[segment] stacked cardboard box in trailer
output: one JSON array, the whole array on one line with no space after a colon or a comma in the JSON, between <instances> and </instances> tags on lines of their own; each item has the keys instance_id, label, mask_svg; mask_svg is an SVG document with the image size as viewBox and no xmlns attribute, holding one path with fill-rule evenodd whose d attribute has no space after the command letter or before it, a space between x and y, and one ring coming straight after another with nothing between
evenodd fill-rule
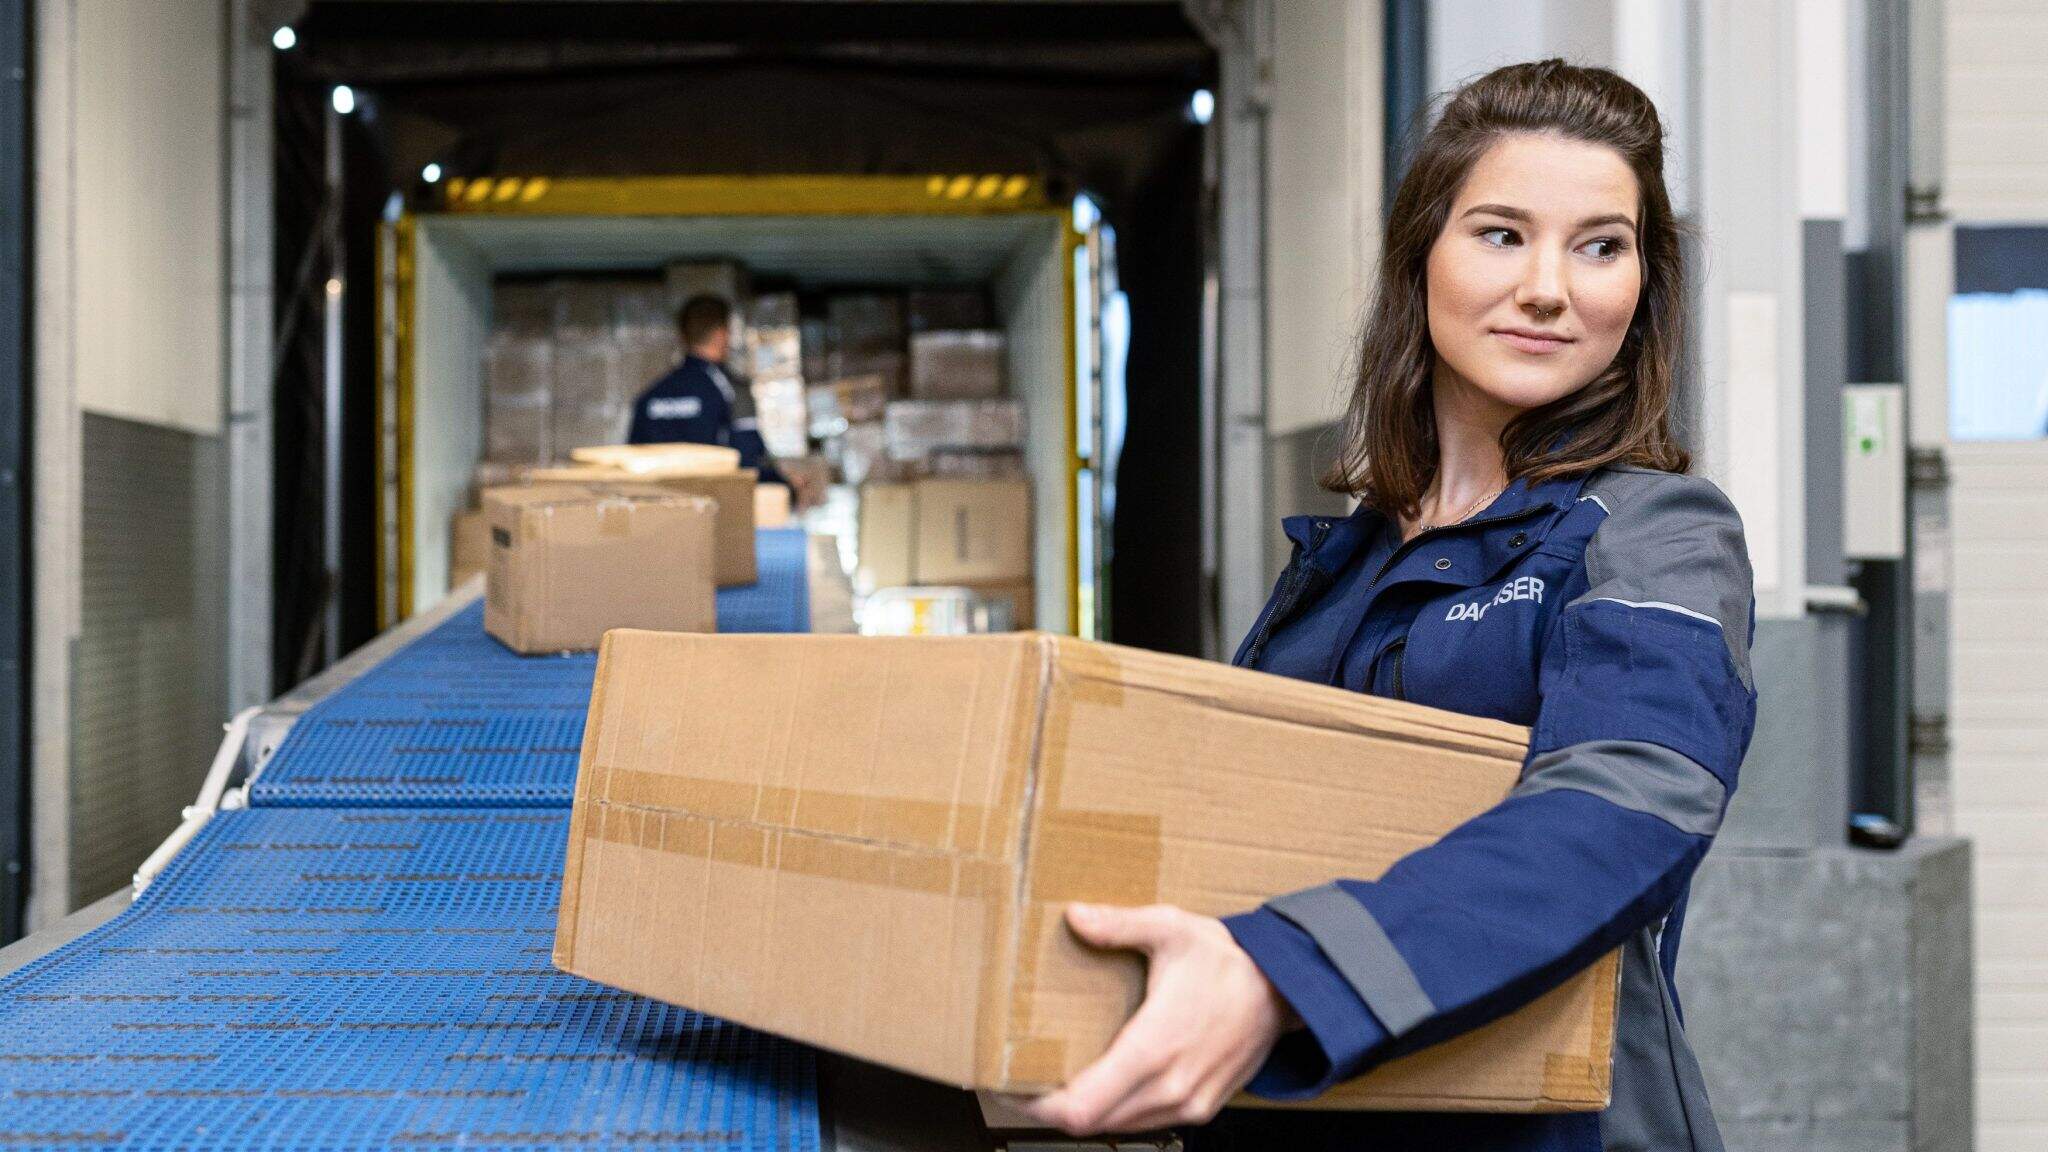
<instances>
[{"instance_id":1,"label":"stacked cardboard box in trailer","mask_svg":"<svg viewBox=\"0 0 2048 1152\"><path fill-rule=\"evenodd\" d=\"M828 321L834 365L846 373L811 392L812 428L840 480L859 490L856 585L865 595L906 587L966 587L977 598L1002 604L1011 627L1032 625L1031 493L1022 452L1028 431L1021 404L1008 397L1006 336L992 326L986 296L974 289L934 289L903 294L834 297ZM895 629L864 619L867 631Z\"/></svg>"},{"instance_id":2,"label":"stacked cardboard box in trailer","mask_svg":"<svg viewBox=\"0 0 2048 1152\"><path fill-rule=\"evenodd\" d=\"M546 464L567 458L572 448L621 442L633 400L647 385L671 369L679 356L676 328L663 283L651 278L602 277L500 282L495 288L491 338L485 352L485 460L502 465Z\"/></svg>"}]
</instances>

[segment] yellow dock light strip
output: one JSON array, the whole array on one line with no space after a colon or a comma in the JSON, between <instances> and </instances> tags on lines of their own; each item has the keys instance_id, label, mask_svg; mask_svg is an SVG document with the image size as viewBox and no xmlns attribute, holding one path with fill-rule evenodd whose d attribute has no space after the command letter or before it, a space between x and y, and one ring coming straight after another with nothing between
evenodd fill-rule
<instances>
[{"instance_id":1,"label":"yellow dock light strip","mask_svg":"<svg viewBox=\"0 0 2048 1152\"><path fill-rule=\"evenodd\" d=\"M615 177L482 176L449 178L440 187L441 211L456 214L519 214L568 216L869 215L966 215L1058 210L1039 179L1018 173L966 173L919 176L649 176Z\"/></svg>"}]
</instances>

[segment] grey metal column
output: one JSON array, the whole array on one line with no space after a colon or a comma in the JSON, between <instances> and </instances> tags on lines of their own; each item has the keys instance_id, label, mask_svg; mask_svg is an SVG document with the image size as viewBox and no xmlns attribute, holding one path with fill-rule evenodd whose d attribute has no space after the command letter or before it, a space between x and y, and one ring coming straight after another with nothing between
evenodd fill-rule
<instances>
[{"instance_id":1,"label":"grey metal column","mask_svg":"<svg viewBox=\"0 0 2048 1152\"><path fill-rule=\"evenodd\" d=\"M31 32L27 0L0 0L0 945L22 935L27 823L26 751L27 747L28 687L25 675L29 584L25 565L30 552L24 493L27 435L29 336L26 287L30 273L29 39Z\"/></svg>"},{"instance_id":2,"label":"grey metal column","mask_svg":"<svg viewBox=\"0 0 2048 1152\"><path fill-rule=\"evenodd\" d=\"M272 446L273 218L271 29L259 17L257 0L232 0L227 19L228 156L227 240L226 439L228 494L227 706L232 713L271 698L272 564Z\"/></svg>"},{"instance_id":3,"label":"grey metal column","mask_svg":"<svg viewBox=\"0 0 2048 1152\"><path fill-rule=\"evenodd\" d=\"M1905 379L1903 328L1904 302L1903 262L1909 173L1907 164L1909 0L1868 0L1866 21L1867 247L1850 257L1847 298L1850 302L1847 377L1851 382L1893 382ZM1910 574L1914 546L1911 516L1907 517L1905 562L1863 561L1851 581L1870 608L1852 667L1861 674L1852 733L1861 743L1854 751L1853 802L1858 810L1882 813L1909 831L1913 828L1913 790L1908 733L1912 703L1914 606Z\"/></svg>"}]
</instances>

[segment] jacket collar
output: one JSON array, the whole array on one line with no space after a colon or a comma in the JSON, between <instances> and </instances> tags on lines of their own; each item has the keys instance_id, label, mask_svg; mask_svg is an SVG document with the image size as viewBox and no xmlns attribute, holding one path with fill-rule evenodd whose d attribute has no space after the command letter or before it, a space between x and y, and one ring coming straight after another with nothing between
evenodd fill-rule
<instances>
[{"instance_id":1,"label":"jacket collar","mask_svg":"<svg viewBox=\"0 0 2048 1152\"><path fill-rule=\"evenodd\" d=\"M1440 551L1453 560L1454 567L1440 577L1445 583L1480 583L1487 579L1500 561L1529 550L1541 542L1561 513L1575 502L1591 473L1583 473L1529 485L1525 478L1514 481L1484 509L1462 522L1416 537L1410 556ZM1301 560L1331 575L1340 571L1389 519L1381 513L1363 504L1346 517L1294 516L1282 520L1283 531L1299 547ZM1522 538L1519 544L1507 545L1518 533Z\"/></svg>"}]
</instances>

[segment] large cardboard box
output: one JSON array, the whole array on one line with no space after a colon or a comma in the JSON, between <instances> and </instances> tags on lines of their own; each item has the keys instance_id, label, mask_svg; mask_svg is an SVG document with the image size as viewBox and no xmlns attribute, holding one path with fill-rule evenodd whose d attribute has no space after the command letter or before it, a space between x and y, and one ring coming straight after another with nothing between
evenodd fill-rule
<instances>
[{"instance_id":1,"label":"large cardboard box","mask_svg":"<svg viewBox=\"0 0 2048 1152\"><path fill-rule=\"evenodd\" d=\"M716 628L715 588L712 579L714 510L711 502L653 488L624 486L596 489L573 486L540 485L488 491L483 503L491 540L486 590L485 629L514 650L527 653L594 649L605 631L619 626L707 632Z\"/></svg>"},{"instance_id":2,"label":"large cardboard box","mask_svg":"<svg viewBox=\"0 0 2048 1152\"><path fill-rule=\"evenodd\" d=\"M554 455L558 457L585 446L615 444L625 431L626 411L618 348L607 327L587 336L558 335L554 342L551 432Z\"/></svg>"},{"instance_id":3,"label":"large cardboard box","mask_svg":"<svg viewBox=\"0 0 2048 1152\"><path fill-rule=\"evenodd\" d=\"M757 381L803 377L801 334L797 297L793 292L756 295L749 310L749 333L744 367L747 375Z\"/></svg>"},{"instance_id":4,"label":"large cardboard box","mask_svg":"<svg viewBox=\"0 0 2048 1152\"><path fill-rule=\"evenodd\" d=\"M888 453L898 460L917 460L947 448L993 450L1020 448L1025 440L1025 421L1021 405L1014 401L994 400L911 400L891 402L884 413Z\"/></svg>"},{"instance_id":5,"label":"large cardboard box","mask_svg":"<svg viewBox=\"0 0 2048 1152\"><path fill-rule=\"evenodd\" d=\"M861 486L859 495L856 586L864 595L882 588L914 584L916 512L916 485L909 483L870 483Z\"/></svg>"},{"instance_id":6,"label":"large cardboard box","mask_svg":"<svg viewBox=\"0 0 2048 1152\"><path fill-rule=\"evenodd\" d=\"M1032 574L1031 539L1031 497L1029 484L1024 480L926 479L915 483L916 514L914 580L921 584L969 584L1029 579Z\"/></svg>"},{"instance_id":7,"label":"large cardboard box","mask_svg":"<svg viewBox=\"0 0 2048 1152\"><path fill-rule=\"evenodd\" d=\"M916 334L910 338L910 395L919 400L978 400L1000 398L1005 390L1006 337L1001 331L973 330L965 331L935 331Z\"/></svg>"},{"instance_id":8,"label":"large cardboard box","mask_svg":"<svg viewBox=\"0 0 2048 1152\"><path fill-rule=\"evenodd\" d=\"M1066 902L1168 903L1218 916L1342 876L1369 878L1502 799L1519 777L1525 729L1197 660L1031 633L983 637L686 636L617 630L606 637L595 680L575 796L553 960L562 970L951 1084L1030 1093L1059 1085L1101 1053L1141 999L1145 969L1136 955L1081 946L1061 922ZM1525 1111L1594 1110L1608 1103L1619 956L1612 953L1516 1013L1456 1039L1395 1061L1315 1101L1326 1108Z\"/></svg>"},{"instance_id":9,"label":"large cardboard box","mask_svg":"<svg viewBox=\"0 0 2048 1152\"><path fill-rule=\"evenodd\" d=\"M811 434L821 439L842 434L849 426L882 419L889 399L889 383L878 374L850 378L807 387L806 394L808 428Z\"/></svg>"},{"instance_id":10,"label":"large cardboard box","mask_svg":"<svg viewBox=\"0 0 2048 1152\"><path fill-rule=\"evenodd\" d=\"M510 463L545 463L553 453L552 427L553 345L549 338L507 332L493 336L485 351L485 447L488 460Z\"/></svg>"},{"instance_id":11,"label":"large cardboard box","mask_svg":"<svg viewBox=\"0 0 2048 1152\"><path fill-rule=\"evenodd\" d=\"M535 483L564 483L578 485L650 484L676 493L706 497L716 502L715 523L715 579L719 587L750 584L756 581L755 510L754 488L759 474L751 469L704 475L672 474L664 472L632 473L606 464L582 464L532 470L530 477Z\"/></svg>"},{"instance_id":12,"label":"large cardboard box","mask_svg":"<svg viewBox=\"0 0 2048 1152\"><path fill-rule=\"evenodd\" d=\"M923 479L906 483L867 483L860 488L858 584L863 593L898 585L987 584L1027 581L1032 577L1030 497L1029 483L1020 479Z\"/></svg>"}]
</instances>

